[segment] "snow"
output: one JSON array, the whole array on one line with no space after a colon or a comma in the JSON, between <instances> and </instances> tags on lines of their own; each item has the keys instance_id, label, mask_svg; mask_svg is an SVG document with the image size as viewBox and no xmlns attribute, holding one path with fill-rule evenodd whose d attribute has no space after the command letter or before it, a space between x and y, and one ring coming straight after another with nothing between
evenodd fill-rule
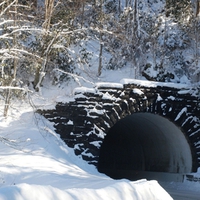
<instances>
[{"instance_id":1,"label":"snow","mask_svg":"<svg viewBox=\"0 0 200 200\"><path fill-rule=\"evenodd\" d=\"M168 200L172 199L168 193L162 188L156 180L148 181L144 179L136 181L123 180L114 180L98 172L94 166L90 165L74 154L73 149L67 147L57 134L54 131L53 124L48 121L39 115L34 113L31 107L26 104L20 104L17 108L13 109L11 114L6 120L0 115L0 130L1 134L0 153L0 200L60 200L83 200L87 199L98 200L102 199L129 200L142 200L146 199L153 200Z\"/></svg>"},{"instance_id":2,"label":"snow","mask_svg":"<svg viewBox=\"0 0 200 200\"><path fill-rule=\"evenodd\" d=\"M117 200L147 200L166 200L171 200L172 198L165 189L180 191L199 191L199 182L195 183L188 182L184 183L164 183L164 187L155 180L148 181L144 179L136 181L130 181L125 179L119 180L114 180L103 174L100 174L94 166L90 165L74 154L74 150L65 145L58 135L54 132L53 124L49 122L38 114L34 114L33 108L42 108L46 109L55 108L56 103L69 101L74 98L73 94L81 95L82 92L95 93L98 87L102 87L121 88L123 84L133 83L139 85L145 85L155 87L159 85L174 87L187 88L182 92L187 93L188 85L182 84L150 82L145 80L138 80L132 79L132 74L126 67L122 70L110 71L103 71L102 75L96 81L99 83L92 85L88 89L88 83L80 79L81 87L74 90L78 85L76 81L68 83L67 87L54 87L45 85L46 88L42 88L41 94L32 94L28 96L31 104L27 102L21 103L12 103L7 120L3 118L3 104L0 104L0 177L0 200L63 200L61 199L70 200L70 199L77 200L87 199L98 200L108 200L112 199ZM112 100L118 100L107 94L102 97ZM104 133L99 129L99 137L104 138ZM134 93L143 94L137 89L133 89ZM195 177L200 177L200 169L195 175ZM93 110L98 114L99 110ZM68 124L73 123L70 120ZM125 79L121 78L128 77Z\"/></svg>"},{"instance_id":3,"label":"snow","mask_svg":"<svg viewBox=\"0 0 200 200\"><path fill-rule=\"evenodd\" d=\"M98 88L114 88L123 89L123 84L118 83L104 82L98 82L94 85Z\"/></svg>"},{"instance_id":4,"label":"snow","mask_svg":"<svg viewBox=\"0 0 200 200\"><path fill-rule=\"evenodd\" d=\"M179 89L188 88L191 86L187 84L176 83L162 82L150 81L144 80L132 79L128 78L124 78L119 81L123 84L135 84L139 86L154 87L160 86L163 87L168 87L175 88Z\"/></svg>"},{"instance_id":5,"label":"snow","mask_svg":"<svg viewBox=\"0 0 200 200\"><path fill-rule=\"evenodd\" d=\"M140 95L144 94L140 89L134 88L133 91L133 93Z\"/></svg>"},{"instance_id":6,"label":"snow","mask_svg":"<svg viewBox=\"0 0 200 200\"><path fill-rule=\"evenodd\" d=\"M186 94L190 93L190 92L189 88L188 90L182 90L178 91L178 94Z\"/></svg>"},{"instance_id":7,"label":"snow","mask_svg":"<svg viewBox=\"0 0 200 200\"><path fill-rule=\"evenodd\" d=\"M187 113L187 107L186 107L182 108L182 109L177 116L174 121L176 121L181 117L183 113Z\"/></svg>"},{"instance_id":8,"label":"snow","mask_svg":"<svg viewBox=\"0 0 200 200\"><path fill-rule=\"evenodd\" d=\"M73 125L73 121L70 120L66 123L69 125Z\"/></svg>"},{"instance_id":9,"label":"snow","mask_svg":"<svg viewBox=\"0 0 200 200\"><path fill-rule=\"evenodd\" d=\"M139 86L149 86L153 87L162 86L183 89L178 93L185 94L190 93L190 85L185 84L167 83L163 83L151 81L132 79L136 77L135 69L130 63L123 67L116 70L108 70L103 67L101 76L97 77L98 68L99 44L98 40L89 40L83 42L82 46L70 47L69 51L74 56L84 48L89 52L90 66L87 63L78 65L74 73L68 73L59 69L55 69L61 73L66 73L72 77L74 81L67 83L67 86L53 87L45 82L45 88L41 88L40 94L28 94L30 104L26 103L12 104L7 119L3 119L3 105L0 101L0 196L0 200L94 200L148 200L171 200L172 198L159 183L155 180L148 181L144 179L136 181L130 181L125 179L119 180L114 180L103 174L100 174L94 166L90 165L74 154L74 150L67 146L54 131L53 124L34 112L33 108L54 109L57 102L67 102L76 98L86 97L82 93L96 93L98 89L105 88L122 89L125 84L135 84ZM164 183L163 186L178 191L199 191L199 182L192 183L187 181L184 183ZM145 6L152 12L158 12L163 8L161 2L154 1L152 8ZM103 52L103 66L107 66L112 55L105 51ZM119 100L106 92L102 98L114 101ZM180 83L188 83L188 79L185 75L180 78ZM149 72L153 77L159 73L151 68L150 67ZM104 138L105 133L96 126L94 127L99 130L99 137ZM133 89L133 92L142 95L142 91L138 89ZM200 177L200 167L197 173L193 173L196 178ZM100 141L90 142L96 146L100 146ZM92 113L101 114L99 110L94 109ZM63 45L56 44L52 48L59 48ZM177 119L185 112L184 108L177 117ZM66 124L74 124L71 120ZM157 101L162 100L159 95ZM81 59L77 55L76 60ZM111 125L105 122L108 127ZM124 8L125 1L122 2ZM2 85L0 89L4 89ZM135 101L131 97L130 100ZM75 148L79 148L77 144ZM145 77L139 77L141 79Z\"/></svg>"},{"instance_id":10,"label":"snow","mask_svg":"<svg viewBox=\"0 0 200 200\"><path fill-rule=\"evenodd\" d=\"M82 87L78 87L74 89L74 94L83 93L96 93L96 90L93 88Z\"/></svg>"},{"instance_id":11,"label":"snow","mask_svg":"<svg viewBox=\"0 0 200 200\"><path fill-rule=\"evenodd\" d=\"M117 200L147 200L171 200L171 197L156 180L148 181L144 179L136 181L130 181L125 179L119 180L114 180L103 174L100 174L94 166L90 165L74 154L74 150L65 145L58 135L55 132L52 124L38 114L34 114L33 108L54 109L57 102L66 102L74 99L74 93L76 98L81 97L83 92L96 94L96 90L101 87L122 89L123 85L133 83L139 86L150 86L152 87L163 86L179 88L186 88L181 93L188 93L191 87L185 84L165 83L151 82L144 80L139 80L133 79L135 70L125 67L115 71L103 69L101 77L87 77L73 82L72 80L67 86L59 87L53 87L46 84L45 88L41 88L41 94L36 93L28 95L31 104L26 103L12 103L8 118L3 119L3 104L0 104L0 195L0 200L63 200L80 200L84 199L101 200L99 199L108 200L112 199ZM163 184L167 189L169 188L178 191L186 191L189 189L191 192L199 190L199 182L195 183L188 182L184 183L173 183ZM118 100L107 93L102 97L110 100L117 101ZM99 131L99 137L104 138L104 132L95 126ZM133 92L142 95L142 92L138 89L133 89ZM195 176L200 178L200 168ZM90 84L95 78L96 84ZM92 110L98 114L99 110ZM72 120L67 123L72 125ZM93 68L94 72L98 70ZM95 142L100 145L99 141Z\"/></svg>"},{"instance_id":12,"label":"snow","mask_svg":"<svg viewBox=\"0 0 200 200\"><path fill-rule=\"evenodd\" d=\"M120 100L120 98L117 98L111 95L107 92L103 94L102 99L106 99L110 100L114 102L115 101Z\"/></svg>"},{"instance_id":13,"label":"snow","mask_svg":"<svg viewBox=\"0 0 200 200\"><path fill-rule=\"evenodd\" d=\"M100 174L94 166L90 165L74 154L74 150L67 146L54 131L53 124L34 112L34 108L53 109L57 102L65 102L86 96L80 93L96 93L99 88L113 88L122 89L124 84L135 84L139 86L149 86L153 87L162 86L183 89L178 93L185 94L190 93L190 85L184 84L151 82L144 80L136 80L135 68L129 63L121 69L115 70L110 70L102 69L102 73L100 77L96 76L98 69L99 44L98 40L90 40L83 42L82 46L71 47L67 50L74 56L84 48L89 52L90 67L85 59L85 64L77 64L75 73L68 73L56 68L57 72L66 73L75 79L66 85L66 87L53 87L50 85L44 84L46 88L41 88L41 94L29 94L28 96L30 103L12 103L7 120L3 118L3 105L0 101L0 200L95 200L108 200L112 199L117 200L172 200L170 196L156 180L148 181L144 179L136 181L130 181L125 179L119 180L114 180L103 174ZM184 183L168 183L162 184L167 188L173 189L179 191L199 191L199 182L192 183L187 181ZM151 12L160 12L163 8L164 4L160 1L151 0L152 7L144 5L144 8ZM107 66L112 55L104 50L103 55L103 66ZM105 93L102 98L114 101L119 100L108 93ZM183 75L180 79L180 83L188 83L188 78ZM154 77L159 73L151 68L148 73ZM186 110L184 107L175 120L178 120ZM95 126L99 131L99 137L104 138L104 132ZM28 54L26 50L12 49L11 50L23 53ZM132 92L142 95L142 91L134 88ZM55 44L52 48L61 48L63 44ZM200 178L200 167L194 177ZM98 114L102 114L99 110L95 109L91 112ZM100 141L90 143L96 146L100 145ZM18 87L10 87L10 89L16 89L25 90ZM125 6L125 1L121 1L123 9ZM43 5L41 0L37 0L39 5ZM71 120L66 124L74 124ZM166 42L175 42L174 39ZM81 58L78 55L74 60ZM3 49L6 53L9 49ZM2 85L0 89L6 89ZM159 94L157 100L161 100ZM184 123L192 119L188 118ZM35 32L40 30L34 28ZM110 124L105 123L109 128ZM175 97L170 96L171 100ZM0 37L6 37L6 34ZM135 101L131 97L130 100ZM193 120L196 120L194 116Z\"/></svg>"}]
</instances>

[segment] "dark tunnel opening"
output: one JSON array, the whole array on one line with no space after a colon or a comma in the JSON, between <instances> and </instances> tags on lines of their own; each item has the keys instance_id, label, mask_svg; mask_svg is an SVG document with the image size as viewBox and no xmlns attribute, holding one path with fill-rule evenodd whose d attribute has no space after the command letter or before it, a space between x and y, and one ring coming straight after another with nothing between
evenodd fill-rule
<instances>
[{"instance_id":1,"label":"dark tunnel opening","mask_svg":"<svg viewBox=\"0 0 200 200\"><path fill-rule=\"evenodd\" d=\"M99 172L104 173L115 179L126 178L133 180L141 178L148 178L146 176L147 172L183 174L192 172L192 155L190 146L183 132L174 123L163 117L155 114L147 113L135 113L120 120L109 130L101 146L98 164L98 168Z\"/></svg>"}]
</instances>

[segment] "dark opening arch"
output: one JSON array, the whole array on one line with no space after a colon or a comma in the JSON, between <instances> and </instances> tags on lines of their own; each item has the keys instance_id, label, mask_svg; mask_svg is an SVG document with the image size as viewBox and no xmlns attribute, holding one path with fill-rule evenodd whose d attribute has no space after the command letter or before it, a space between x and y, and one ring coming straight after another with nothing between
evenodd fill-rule
<instances>
[{"instance_id":1,"label":"dark opening arch","mask_svg":"<svg viewBox=\"0 0 200 200\"><path fill-rule=\"evenodd\" d=\"M129 171L157 172L178 173L188 173L192 172L193 163L192 152L189 144L184 134L174 123L163 117L155 114L147 113L135 113L120 120L109 130L101 146L98 164L98 170L114 178L129 178Z\"/></svg>"}]
</instances>

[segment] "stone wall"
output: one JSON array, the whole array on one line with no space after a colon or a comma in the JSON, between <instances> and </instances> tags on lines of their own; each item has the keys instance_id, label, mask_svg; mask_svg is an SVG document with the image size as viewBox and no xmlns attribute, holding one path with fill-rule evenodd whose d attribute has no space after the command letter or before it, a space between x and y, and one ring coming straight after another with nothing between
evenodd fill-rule
<instances>
[{"instance_id":1,"label":"stone wall","mask_svg":"<svg viewBox=\"0 0 200 200\"><path fill-rule=\"evenodd\" d=\"M196 169L200 164L200 102L198 97L193 94L193 90L189 86L181 84L163 83L144 81L140 81L132 79L124 79L119 83L97 83L94 88L88 88L82 87L74 89L74 99L67 103L57 103L55 110L40 110L39 112L50 121L54 122L56 131L70 148L74 148L76 155L80 155L91 164L96 165L98 161L99 151L102 142L110 127L111 127L119 120L136 112L148 112L164 116L181 128L183 132L186 136L193 152L193 157L195 161Z\"/></svg>"}]
</instances>

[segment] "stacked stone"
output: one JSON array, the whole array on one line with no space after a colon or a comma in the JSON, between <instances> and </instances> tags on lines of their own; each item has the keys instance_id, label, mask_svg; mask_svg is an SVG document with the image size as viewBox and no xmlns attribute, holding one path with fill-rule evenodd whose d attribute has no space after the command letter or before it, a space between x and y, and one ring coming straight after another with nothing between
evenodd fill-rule
<instances>
[{"instance_id":1,"label":"stacked stone","mask_svg":"<svg viewBox=\"0 0 200 200\"><path fill-rule=\"evenodd\" d=\"M172 84L142 81L131 79L124 79L119 83L97 83L94 88L88 88L82 87L74 89L74 98L70 102L64 103L58 103L54 110L39 111L40 113L55 124L55 130L61 137L69 147L74 148L75 153L91 164L97 165L100 147L103 140L110 127L111 127L119 120L136 112L148 112L164 116L177 125L183 130L194 153L193 157L197 160L199 167L200 165L200 102L198 97L191 94L191 89L186 85L176 85Z\"/></svg>"}]
</instances>

